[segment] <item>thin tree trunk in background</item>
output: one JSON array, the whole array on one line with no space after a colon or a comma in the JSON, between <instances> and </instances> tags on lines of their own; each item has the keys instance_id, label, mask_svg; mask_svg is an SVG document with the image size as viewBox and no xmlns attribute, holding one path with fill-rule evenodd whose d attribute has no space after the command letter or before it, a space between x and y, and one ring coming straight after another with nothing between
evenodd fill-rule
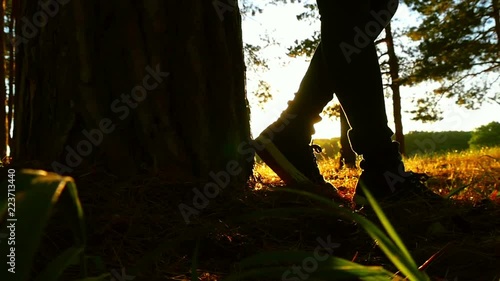
<instances>
[{"instance_id":1,"label":"thin tree trunk in background","mask_svg":"<svg viewBox=\"0 0 500 281\"><path fill-rule=\"evenodd\" d=\"M5 108L6 104L6 89L5 80L6 76L5 67L5 34L4 30L5 10L4 11L5 4L5 0L2 0L0 3L0 60L0 159L6 156L8 139L8 129L6 112Z\"/></svg>"},{"instance_id":2,"label":"thin tree trunk in background","mask_svg":"<svg viewBox=\"0 0 500 281\"><path fill-rule=\"evenodd\" d=\"M340 117L341 128L340 147L340 153L339 168L343 168L344 166L348 168L354 168L356 164L356 156L355 152L351 149L350 143L348 139L348 131L350 128L350 126L343 110L341 108Z\"/></svg>"},{"instance_id":3,"label":"thin tree trunk in background","mask_svg":"<svg viewBox=\"0 0 500 281\"><path fill-rule=\"evenodd\" d=\"M389 71L391 79L391 88L393 96L393 107L395 127L395 138L400 144L400 152L405 155L405 144L402 121L401 108L400 82L399 71L399 61L397 56L395 52L394 43L391 26L390 22L385 28L387 49L389 58Z\"/></svg>"},{"instance_id":4,"label":"thin tree trunk in background","mask_svg":"<svg viewBox=\"0 0 500 281\"><path fill-rule=\"evenodd\" d=\"M8 120L8 141L9 147L12 142L12 138L10 134L12 126L13 119L14 105L14 91L15 71L14 67L15 61L15 53L14 45L11 43L14 37L14 23L15 19L14 15L14 5L12 1L10 2L11 6L8 8L10 9L9 22L9 45L8 43L9 53L8 69L9 77L8 81L9 83L8 110L7 118Z\"/></svg>"},{"instance_id":5,"label":"thin tree trunk in background","mask_svg":"<svg viewBox=\"0 0 500 281\"><path fill-rule=\"evenodd\" d=\"M499 55L500 55L500 2L497 0L492 0L493 14L493 16L495 24L495 30L497 38L497 42Z\"/></svg>"}]
</instances>

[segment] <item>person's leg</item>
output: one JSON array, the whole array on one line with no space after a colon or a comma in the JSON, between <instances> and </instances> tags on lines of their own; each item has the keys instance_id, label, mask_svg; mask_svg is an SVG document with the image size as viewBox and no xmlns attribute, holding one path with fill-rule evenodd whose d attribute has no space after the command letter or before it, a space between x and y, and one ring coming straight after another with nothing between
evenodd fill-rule
<instances>
[{"instance_id":1,"label":"person's leg","mask_svg":"<svg viewBox=\"0 0 500 281\"><path fill-rule=\"evenodd\" d=\"M327 0L318 2L322 19L323 40L318 47L307 71L294 98L278 120L266 129L256 140L257 152L269 166L275 170L281 178L288 182L293 182L303 177L296 177L296 173L291 166L295 166L306 177L315 182L322 182L322 178L315 162L310 159L311 152L309 146L313 132L313 124L321 120L319 116L326 104L332 99L334 90L338 93L339 99L355 131L351 132L351 142L357 143L353 132L363 132L368 135L372 132L380 134L390 140L392 133L387 127L380 74L376 57L374 45L362 49L360 55L351 66L344 61L338 61L339 51L332 46L336 40L340 42L346 38L349 31L357 25L362 25L369 20L369 9L370 1L364 0L365 7L353 4L343 4L338 1ZM393 14L381 15L382 20L388 21ZM282 131L276 132L275 128L281 128L284 123L288 124ZM358 145L352 145L358 153L363 152ZM345 17L348 12L353 17ZM367 81L356 81L361 78ZM294 118L289 120L290 115Z\"/></svg>"},{"instance_id":2,"label":"person's leg","mask_svg":"<svg viewBox=\"0 0 500 281\"><path fill-rule=\"evenodd\" d=\"M323 58L326 63L334 90L345 112L351 127L349 137L353 150L359 154L368 154L390 144L393 133L387 125L387 118L385 106L382 79L376 49L373 42L393 16L397 8L398 1L392 0L384 0L372 1L368 0L348 1L317 0L321 17L321 34Z\"/></svg>"},{"instance_id":3,"label":"person's leg","mask_svg":"<svg viewBox=\"0 0 500 281\"><path fill-rule=\"evenodd\" d=\"M315 51L309 66L301 82L298 90L293 100L289 102L289 106L287 111L292 112L298 115L298 117L303 119L312 126L314 123L320 121L319 115L320 115L326 105L332 100L334 92L332 78L329 73L324 60L322 48L322 43L320 43Z\"/></svg>"},{"instance_id":4,"label":"person's leg","mask_svg":"<svg viewBox=\"0 0 500 281\"><path fill-rule=\"evenodd\" d=\"M315 53L297 92L293 100L289 102L288 108L281 114L280 118L269 126L255 139L254 144L257 153L267 165L273 169L287 184L311 184L327 187L324 191L335 190L325 181L318 168L314 154L319 149L315 146L311 146L311 137L314 132L314 123L321 121L320 114L326 105L333 97L333 87L323 57L320 43ZM327 197L335 197L332 193Z\"/></svg>"},{"instance_id":5,"label":"person's leg","mask_svg":"<svg viewBox=\"0 0 500 281\"><path fill-rule=\"evenodd\" d=\"M340 3L332 0L318 0L322 24L322 42L316 51L306 74L294 99L279 119L266 129L256 140L257 153L286 183L301 182L307 177L307 182L324 183L309 145L314 123L318 121L324 106L331 100L333 90L337 94L351 126L349 136L353 150L367 158L373 159L389 163L393 166L401 163L399 151L391 142L392 131L388 128L384 100L380 69L373 41L389 21L397 7L397 1L372 1L366 0ZM294 116L294 120L286 120L290 116ZM278 133L274 128L282 128ZM383 165L373 165L379 167Z\"/></svg>"},{"instance_id":6,"label":"person's leg","mask_svg":"<svg viewBox=\"0 0 500 281\"><path fill-rule=\"evenodd\" d=\"M398 4L398 0L367 0L345 1L317 0L321 17L322 52L324 61L333 85L333 89L339 100L350 124L349 139L353 150L364 157L360 165L363 170L356 189L356 198L363 202L364 196L360 186L365 185L378 198L412 194L424 194L428 197L433 198L439 197L431 192L422 184L420 175L405 171L398 143L391 140L393 133L389 127L385 107L382 77L374 41L389 22L396 11Z\"/></svg>"}]
</instances>

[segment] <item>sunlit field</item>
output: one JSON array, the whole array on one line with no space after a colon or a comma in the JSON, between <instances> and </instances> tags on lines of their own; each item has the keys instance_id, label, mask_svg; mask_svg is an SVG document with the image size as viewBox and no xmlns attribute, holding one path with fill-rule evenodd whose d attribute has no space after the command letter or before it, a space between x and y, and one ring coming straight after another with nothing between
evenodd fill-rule
<instances>
[{"instance_id":1,"label":"sunlit field","mask_svg":"<svg viewBox=\"0 0 500 281\"><path fill-rule=\"evenodd\" d=\"M500 147L494 148L486 148L479 150L472 150L442 154L430 155L422 155L405 158L405 165L407 169L419 173L425 173L431 177L426 184L434 191L443 196L447 196L450 192L454 191L453 199L476 202L488 198L496 201L500 196L498 193L500 178ZM339 158L327 158L317 154L319 168L326 180L330 181L337 188L343 196L350 198L353 194L356 183L361 170L345 168L339 169ZM278 185L283 184L277 175L265 164L258 162L255 168L255 173L259 181L256 188L264 188L269 185Z\"/></svg>"}]
</instances>

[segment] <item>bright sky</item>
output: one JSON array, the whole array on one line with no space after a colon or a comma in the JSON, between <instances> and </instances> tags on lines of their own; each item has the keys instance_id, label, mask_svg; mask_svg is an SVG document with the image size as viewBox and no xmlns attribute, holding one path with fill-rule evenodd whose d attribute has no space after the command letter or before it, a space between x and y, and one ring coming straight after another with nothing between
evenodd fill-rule
<instances>
[{"instance_id":1,"label":"bright sky","mask_svg":"<svg viewBox=\"0 0 500 281\"><path fill-rule=\"evenodd\" d=\"M265 73L247 73L248 81L247 89L252 112L251 117L252 132L255 137L266 127L277 118L287 105L287 101L292 99L308 66L308 62L302 59L286 58L286 47L291 46L296 39L301 40L309 37L315 30L319 30L319 20L311 26L306 22L298 21L295 16L304 11L303 4L287 4L289 5L266 6L263 13L247 18L243 21L243 31L244 41L254 44L261 44L259 38L268 34L270 38L281 44L281 46L272 46L265 49L269 61L270 71ZM401 89L403 113L403 126L405 134L411 131L439 131L460 130L467 131L494 121L500 122L500 104L486 104L480 110L472 111L455 105L453 100L442 99L439 106L444 112L442 121L431 123L424 123L411 120L412 115L403 111L415 109L410 100L416 94L425 94L425 86L415 88L405 87ZM330 120L326 119L315 125L316 133L314 138L325 138L338 137L340 133L339 120ZM259 108L253 95L259 77L271 85L272 100L264 106L263 110ZM417 19L401 4L392 24L396 27ZM392 103L389 98L386 102L390 128L394 128L392 114ZM279 56L282 60L276 60Z\"/></svg>"}]
</instances>

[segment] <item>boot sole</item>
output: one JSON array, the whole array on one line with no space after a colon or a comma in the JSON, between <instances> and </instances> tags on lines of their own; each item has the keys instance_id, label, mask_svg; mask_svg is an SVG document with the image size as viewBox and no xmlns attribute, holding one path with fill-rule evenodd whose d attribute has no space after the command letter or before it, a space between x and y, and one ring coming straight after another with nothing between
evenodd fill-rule
<instances>
[{"instance_id":1,"label":"boot sole","mask_svg":"<svg viewBox=\"0 0 500 281\"><path fill-rule=\"evenodd\" d=\"M272 140L262 135L261 135L253 141L260 143L261 147L258 148L254 145L256 152L267 165L287 184L302 184L311 185L314 183L302 173L290 162L287 159L283 154L274 144Z\"/></svg>"}]
</instances>

